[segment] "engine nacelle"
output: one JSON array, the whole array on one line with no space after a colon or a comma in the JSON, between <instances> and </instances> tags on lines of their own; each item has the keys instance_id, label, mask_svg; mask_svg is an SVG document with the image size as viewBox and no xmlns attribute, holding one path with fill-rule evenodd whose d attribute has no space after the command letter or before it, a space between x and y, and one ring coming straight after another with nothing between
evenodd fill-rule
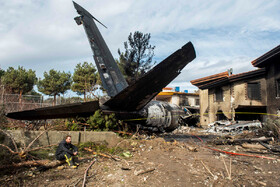
<instances>
[{"instance_id":1,"label":"engine nacelle","mask_svg":"<svg viewBox=\"0 0 280 187\"><path fill-rule=\"evenodd\" d=\"M184 113L184 112L181 108L174 104L170 104L166 102L158 101L152 101L146 105L139 113L145 120L143 124L143 126L149 129L156 131L171 131L177 128L179 125L180 116L185 114Z\"/></svg>"}]
</instances>

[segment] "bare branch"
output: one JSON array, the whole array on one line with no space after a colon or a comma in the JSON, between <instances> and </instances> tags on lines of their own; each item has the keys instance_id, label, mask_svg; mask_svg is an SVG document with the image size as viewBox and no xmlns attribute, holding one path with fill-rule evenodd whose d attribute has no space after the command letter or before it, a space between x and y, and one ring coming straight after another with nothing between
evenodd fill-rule
<instances>
[{"instance_id":1,"label":"bare branch","mask_svg":"<svg viewBox=\"0 0 280 187\"><path fill-rule=\"evenodd\" d=\"M7 135L12 141L13 144L15 148L15 151L18 152L18 148L15 141L13 137L9 132L5 131L0 128L0 131Z\"/></svg>"},{"instance_id":2,"label":"bare branch","mask_svg":"<svg viewBox=\"0 0 280 187\"><path fill-rule=\"evenodd\" d=\"M61 161L55 160L56 161L44 160L37 160L35 161L29 161L17 163L13 163L9 165L0 165L0 169L16 168L25 167L44 166L48 168L56 167L65 163L65 161Z\"/></svg>"},{"instance_id":3,"label":"bare branch","mask_svg":"<svg viewBox=\"0 0 280 187\"><path fill-rule=\"evenodd\" d=\"M37 151L35 150L45 149L56 145L58 144L51 144L51 145L39 147L29 150L26 152Z\"/></svg>"},{"instance_id":4,"label":"bare branch","mask_svg":"<svg viewBox=\"0 0 280 187\"><path fill-rule=\"evenodd\" d=\"M86 179L89 168L95 163L96 159L94 159L90 164L86 170L85 171L84 176L83 185L81 186L85 187Z\"/></svg>"},{"instance_id":5,"label":"bare branch","mask_svg":"<svg viewBox=\"0 0 280 187\"><path fill-rule=\"evenodd\" d=\"M18 154L18 152L15 152L7 146L2 144L0 144L0 146L4 147L9 150L12 154Z\"/></svg>"},{"instance_id":6,"label":"bare branch","mask_svg":"<svg viewBox=\"0 0 280 187\"><path fill-rule=\"evenodd\" d=\"M214 175L210 170L204 163L202 160L200 160L202 164L209 173L214 177L216 177Z\"/></svg>"},{"instance_id":7,"label":"bare branch","mask_svg":"<svg viewBox=\"0 0 280 187\"><path fill-rule=\"evenodd\" d=\"M46 130L42 132L30 143L29 144L24 150L24 152L27 152L29 148L33 145L34 142L38 139L46 132L52 129L54 127L51 128Z\"/></svg>"},{"instance_id":8,"label":"bare branch","mask_svg":"<svg viewBox=\"0 0 280 187\"><path fill-rule=\"evenodd\" d=\"M223 162L227 173L228 175L229 180L231 180L231 171L230 171L228 170L227 166L223 157L222 158ZM230 170L231 170L231 160L230 161Z\"/></svg>"}]
</instances>

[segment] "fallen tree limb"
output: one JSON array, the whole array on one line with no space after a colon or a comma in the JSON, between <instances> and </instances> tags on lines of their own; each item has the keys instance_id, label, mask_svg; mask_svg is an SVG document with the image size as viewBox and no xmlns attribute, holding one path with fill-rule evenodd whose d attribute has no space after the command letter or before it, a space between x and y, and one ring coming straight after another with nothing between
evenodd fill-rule
<instances>
[{"instance_id":1,"label":"fallen tree limb","mask_svg":"<svg viewBox=\"0 0 280 187\"><path fill-rule=\"evenodd\" d=\"M72 187L76 187L80 182L83 178L83 177L76 180L69 185L66 185L69 187L74 186ZM93 174L89 176L86 178L88 179L90 178L95 175Z\"/></svg>"},{"instance_id":2,"label":"fallen tree limb","mask_svg":"<svg viewBox=\"0 0 280 187\"><path fill-rule=\"evenodd\" d=\"M12 149L7 146L3 144L0 144L0 146L1 146L9 150L10 153L14 154L18 154L18 152L14 152Z\"/></svg>"},{"instance_id":3,"label":"fallen tree limb","mask_svg":"<svg viewBox=\"0 0 280 187\"><path fill-rule=\"evenodd\" d=\"M65 161L61 161L55 160L56 161L44 160L37 160L35 161L27 161L18 163L14 163L7 165L0 165L0 169L18 168L25 167L26 167L43 166L47 168L49 168L56 167L65 163Z\"/></svg>"},{"instance_id":4,"label":"fallen tree limb","mask_svg":"<svg viewBox=\"0 0 280 187\"><path fill-rule=\"evenodd\" d=\"M214 143L216 145L223 145L227 144L232 145L239 145L245 143L252 143L265 142L274 141L274 138L270 137L271 138L259 138L243 139L235 139L231 140L233 139L217 140L213 140L212 143Z\"/></svg>"},{"instance_id":5,"label":"fallen tree limb","mask_svg":"<svg viewBox=\"0 0 280 187\"><path fill-rule=\"evenodd\" d=\"M33 145L36 140L40 138L43 134L50 130L54 128L55 127L50 127L52 128L46 129L46 130L41 132L36 138L34 138L24 150L24 152L29 152L29 148Z\"/></svg>"},{"instance_id":6,"label":"fallen tree limb","mask_svg":"<svg viewBox=\"0 0 280 187\"><path fill-rule=\"evenodd\" d=\"M85 170L83 183L82 187L85 187L86 179L89 168L95 163L96 159L94 159L90 164L86 170Z\"/></svg>"},{"instance_id":7,"label":"fallen tree limb","mask_svg":"<svg viewBox=\"0 0 280 187\"><path fill-rule=\"evenodd\" d=\"M26 152L20 151L22 152L16 152L12 150L12 149L7 146L3 144L0 144L0 146L1 146L9 150L11 152L9 153L16 154L25 154L32 151L36 151L41 149L45 149L56 145L58 144L53 144L46 146L39 147L29 150Z\"/></svg>"},{"instance_id":8,"label":"fallen tree limb","mask_svg":"<svg viewBox=\"0 0 280 187\"><path fill-rule=\"evenodd\" d=\"M91 152L95 155L101 156L107 158L112 159L116 161L119 161L121 159L113 157L112 155L108 155L103 153L98 153L89 148L84 148L84 150Z\"/></svg>"},{"instance_id":9,"label":"fallen tree limb","mask_svg":"<svg viewBox=\"0 0 280 187\"><path fill-rule=\"evenodd\" d=\"M262 142L259 142L262 146L270 151L275 152L280 152L280 148L278 147L272 147Z\"/></svg>"},{"instance_id":10,"label":"fallen tree limb","mask_svg":"<svg viewBox=\"0 0 280 187\"><path fill-rule=\"evenodd\" d=\"M39 147L29 150L27 151L29 152L36 151L42 149L46 149L53 146L57 146L59 144L51 144L51 145Z\"/></svg>"},{"instance_id":11,"label":"fallen tree limb","mask_svg":"<svg viewBox=\"0 0 280 187\"><path fill-rule=\"evenodd\" d=\"M226 164L224 158L222 157L223 162L227 173L228 175L229 180L231 180L231 164L232 160L230 157L230 164L229 169L228 169Z\"/></svg>"},{"instance_id":12,"label":"fallen tree limb","mask_svg":"<svg viewBox=\"0 0 280 187\"><path fill-rule=\"evenodd\" d=\"M0 131L7 135L12 141L13 144L15 148L15 151L14 151L9 147L5 145L1 144L0 145L0 146L4 147L9 150L12 154L17 155L18 155L20 159L22 159L26 158L29 152L32 151L33 151L46 148L46 147L50 147L56 145L54 144L50 145L41 147L33 148L35 149L30 149L30 148L34 143L37 140L45 133L51 129L53 128L53 127L51 128L41 132L36 138L31 141L27 147L26 147L24 143L24 148L20 148L20 150L19 150L15 141L13 137L8 131L3 131L5 130L0 129Z\"/></svg>"},{"instance_id":13,"label":"fallen tree limb","mask_svg":"<svg viewBox=\"0 0 280 187\"><path fill-rule=\"evenodd\" d=\"M251 149L259 149L263 150L266 148L259 144L252 144L244 143L240 145L244 148Z\"/></svg>"},{"instance_id":14,"label":"fallen tree limb","mask_svg":"<svg viewBox=\"0 0 280 187\"><path fill-rule=\"evenodd\" d=\"M146 170L144 170L134 171L134 173L136 176L150 172L154 171L156 169L154 168L150 168Z\"/></svg>"},{"instance_id":15,"label":"fallen tree limb","mask_svg":"<svg viewBox=\"0 0 280 187\"><path fill-rule=\"evenodd\" d=\"M5 131L0 128L0 131L7 135L11 140L14 146L15 150L15 152L19 152L18 149L17 145L12 135L7 131Z\"/></svg>"},{"instance_id":16,"label":"fallen tree limb","mask_svg":"<svg viewBox=\"0 0 280 187\"><path fill-rule=\"evenodd\" d=\"M205 169L213 176L211 177L216 177L214 175L210 170L204 163L202 160L200 160Z\"/></svg>"}]
</instances>

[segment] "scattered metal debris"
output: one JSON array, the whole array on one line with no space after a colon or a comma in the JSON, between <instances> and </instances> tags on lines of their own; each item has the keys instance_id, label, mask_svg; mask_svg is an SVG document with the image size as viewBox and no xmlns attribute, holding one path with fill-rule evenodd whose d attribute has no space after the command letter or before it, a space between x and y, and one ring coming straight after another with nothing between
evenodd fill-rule
<instances>
[{"instance_id":1,"label":"scattered metal debris","mask_svg":"<svg viewBox=\"0 0 280 187\"><path fill-rule=\"evenodd\" d=\"M253 143L268 142L273 141L275 140L271 137L269 138L263 137L259 137L261 138L257 138L241 139L229 139L217 140L213 140L212 142L217 145L225 145L223 144L236 145L246 143Z\"/></svg>"},{"instance_id":2,"label":"scattered metal debris","mask_svg":"<svg viewBox=\"0 0 280 187\"><path fill-rule=\"evenodd\" d=\"M237 121L232 121L234 122L228 121L216 121L212 123L211 122L208 126L210 127L204 132L213 133L221 133L236 134L241 133L245 130L252 131L256 129L262 128L262 123L258 121L241 121L243 122Z\"/></svg>"}]
</instances>

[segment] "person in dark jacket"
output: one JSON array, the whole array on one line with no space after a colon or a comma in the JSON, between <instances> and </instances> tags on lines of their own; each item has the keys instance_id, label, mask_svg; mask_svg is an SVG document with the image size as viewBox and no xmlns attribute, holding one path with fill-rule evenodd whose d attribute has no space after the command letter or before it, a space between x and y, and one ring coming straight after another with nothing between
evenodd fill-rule
<instances>
[{"instance_id":1,"label":"person in dark jacket","mask_svg":"<svg viewBox=\"0 0 280 187\"><path fill-rule=\"evenodd\" d=\"M73 167L73 169L77 167L77 165L75 165L73 158L74 155L75 157L78 153L78 151L77 147L72 144L71 143L71 136L69 135L67 135L64 140L63 140L60 142L55 154L57 160L61 160L59 161L65 160L72 169Z\"/></svg>"}]
</instances>

